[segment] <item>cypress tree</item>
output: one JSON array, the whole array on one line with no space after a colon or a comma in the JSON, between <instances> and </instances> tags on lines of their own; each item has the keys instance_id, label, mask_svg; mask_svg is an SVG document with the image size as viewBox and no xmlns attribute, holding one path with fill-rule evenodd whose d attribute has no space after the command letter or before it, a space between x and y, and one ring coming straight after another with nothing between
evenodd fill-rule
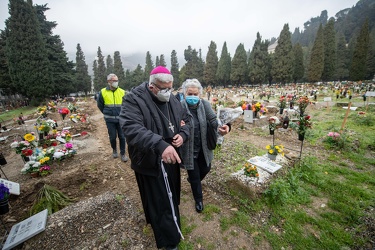
<instances>
[{"instance_id":1,"label":"cypress tree","mask_svg":"<svg viewBox=\"0 0 375 250\"><path fill-rule=\"evenodd\" d=\"M165 67L166 67L166 64L164 54L161 54L160 57L159 65Z\"/></svg>"},{"instance_id":2,"label":"cypress tree","mask_svg":"<svg viewBox=\"0 0 375 250\"><path fill-rule=\"evenodd\" d=\"M104 57L102 54L102 52L100 46L98 47L97 56L97 75L94 75L97 80L97 88L95 88L98 92L101 88L107 87L107 80L106 67L104 61ZM95 81L94 83L94 87L95 87Z\"/></svg>"},{"instance_id":3,"label":"cypress tree","mask_svg":"<svg viewBox=\"0 0 375 250\"><path fill-rule=\"evenodd\" d=\"M126 89L126 84L125 86L126 80L124 69L122 63L121 56L119 51L115 51L114 54L114 64L113 73L117 75L119 80L119 86L124 89Z\"/></svg>"},{"instance_id":4,"label":"cypress tree","mask_svg":"<svg viewBox=\"0 0 375 250\"><path fill-rule=\"evenodd\" d=\"M203 72L202 67L203 67L202 63L202 59L198 57L198 52L189 45L187 50L184 50L184 56L186 61L187 61L185 65L184 74L185 78L180 80L185 81L186 79L190 79L195 78L202 82L202 79L200 79L200 75L201 76Z\"/></svg>"},{"instance_id":5,"label":"cypress tree","mask_svg":"<svg viewBox=\"0 0 375 250\"><path fill-rule=\"evenodd\" d=\"M336 62L336 67L335 78L341 81L347 79L348 79L349 73L348 66L349 68L349 53L347 48L346 43L345 37L343 33L340 33L338 37L337 45Z\"/></svg>"},{"instance_id":6,"label":"cypress tree","mask_svg":"<svg viewBox=\"0 0 375 250\"><path fill-rule=\"evenodd\" d=\"M8 61L7 63L6 52L6 31L1 31L0 34L0 87L4 95L5 94L9 94L16 93L18 89L11 89L9 83L10 85L11 79L9 74Z\"/></svg>"},{"instance_id":7,"label":"cypress tree","mask_svg":"<svg viewBox=\"0 0 375 250\"><path fill-rule=\"evenodd\" d=\"M247 82L248 74L247 57L245 49L243 44L240 43L237 47L234 55L232 61L231 68L231 72L230 76L232 84L236 84L238 86Z\"/></svg>"},{"instance_id":8,"label":"cypress tree","mask_svg":"<svg viewBox=\"0 0 375 250\"><path fill-rule=\"evenodd\" d=\"M113 73L114 73L114 63L112 57L109 55L107 55L106 62L106 75Z\"/></svg>"},{"instance_id":9,"label":"cypress tree","mask_svg":"<svg viewBox=\"0 0 375 250\"><path fill-rule=\"evenodd\" d=\"M160 61L159 56L157 56L156 55L155 66L159 66L160 65Z\"/></svg>"},{"instance_id":10,"label":"cypress tree","mask_svg":"<svg viewBox=\"0 0 375 250\"><path fill-rule=\"evenodd\" d=\"M226 85L228 85L230 81L231 64L231 60L230 53L228 53L227 46L226 42L224 42L222 49L220 58L218 64L217 73L216 71L216 76L218 83L217 85L221 84ZM214 86L216 85L215 83Z\"/></svg>"},{"instance_id":11,"label":"cypress tree","mask_svg":"<svg viewBox=\"0 0 375 250\"><path fill-rule=\"evenodd\" d=\"M214 85L216 81L216 75L218 63L218 58L216 48L216 43L212 41L211 42L207 53L205 66L204 71L204 81L206 85Z\"/></svg>"},{"instance_id":12,"label":"cypress tree","mask_svg":"<svg viewBox=\"0 0 375 250\"><path fill-rule=\"evenodd\" d=\"M293 46L293 57L294 55L293 66L294 70L293 71L293 79L295 83L302 79L304 75L304 68L303 53L302 46L298 43Z\"/></svg>"},{"instance_id":13,"label":"cypress tree","mask_svg":"<svg viewBox=\"0 0 375 250\"><path fill-rule=\"evenodd\" d=\"M264 82L267 78L267 71L268 67L267 65L268 55L266 42L262 42L262 40L259 32L257 32L257 38L250 53L249 60L249 78L251 83L255 83L260 84Z\"/></svg>"},{"instance_id":14,"label":"cypress tree","mask_svg":"<svg viewBox=\"0 0 375 250\"><path fill-rule=\"evenodd\" d=\"M372 29L374 30L370 33L369 42L369 47L367 56L366 67L366 72L365 79L375 79L375 29Z\"/></svg>"},{"instance_id":15,"label":"cypress tree","mask_svg":"<svg viewBox=\"0 0 375 250\"><path fill-rule=\"evenodd\" d=\"M289 30L289 25L285 24L281 32L278 40L278 44L275 49L273 64L272 69L272 75L275 80L279 82L284 83L288 82L292 80L293 72L293 58L291 38L291 34Z\"/></svg>"},{"instance_id":16,"label":"cypress tree","mask_svg":"<svg viewBox=\"0 0 375 250\"><path fill-rule=\"evenodd\" d=\"M322 80L325 81L333 80L334 75L336 70L336 40L334 27L335 19L331 18L328 22L324 29L324 68L322 74Z\"/></svg>"},{"instance_id":17,"label":"cypress tree","mask_svg":"<svg viewBox=\"0 0 375 250\"><path fill-rule=\"evenodd\" d=\"M17 89L17 92L27 97L32 98L32 105L38 105L45 98L50 96L53 91L53 84L51 70L51 66L48 59L48 55L43 38L35 10L32 5L32 1L14 0L9 0L9 12L10 16L7 22L6 55L8 59L8 64L11 80L10 85L12 89Z\"/></svg>"},{"instance_id":18,"label":"cypress tree","mask_svg":"<svg viewBox=\"0 0 375 250\"><path fill-rule=\"evenodd\" d=\"M136 79L141 81L138 84L144 81L149 81L149 77L151 72L154 67L153 61L152 61L150 52L148 51L147 50L146 57L146 62L144 71L144 75L142 79ZM139 69L138 70L139 72Z\"/></svg>"},{"instance_id":19,"label":"cypress tree","mask_svg":"<svg viewBox=\"0 0 375 250\"><path fill-rule=\"evenodd\" d=\"M352 62L349 74L350 76L350 80L357 81L366 79L365 78L366 72L367 52L368 54L369 44L369 32L368 19L366 19L366 20L362 26L359 35L358 35L356 44L353 55Z\"/></svg>"},{"instance_id":20,"label":"cypress tree","mask_svg":"<svg viewBox=\"0 0 375 250\"><path fill-rule=\"evenodd\" d=\"M76 67L75 80L77 83L77 87L76 91L84 91L86 96L91 90L91 78L88 73L88 66L85 61L85 56L83 52L79 43L78 43L76 49L77 47L76 56Z\"/></svg>"},{"instance_id":21,"label":"cypress tree","mask_svg":"<svg viewBox=\"0 0 375 250\"><path fill-rule=\"evenodd\" d=\"M94 85L94 91L97 92L101 89L100 86L98 71L98 65L97 60L94 60L93 65L93 69L94 77L93 81Z\"/></svg>"},{"instance_id":22,"label":"cypress tree","mask_svg":"<svg viewBox=\"0 0 375 250\"><path fill-rule=\"evenodd\" d=\"M174 50L172 50L171 55L171 71L170 71L173 76L174 80L174 86L178 88L179 86L180 88L180 79L179 65L176 51Z\"/></svg>"},{"instance_id":23,"label":"cypress tree","mask_svg":"<svg viewBox=\"0 0 375 250\"><path fill-rule=\"evenodd\" d=\"M324 37L322 25L320 25L320 26L317 33L312 50L311 55L308 73L308 78L310 82L317 82L321 80L322 73L324 68Z\"/></svg>"}]
</instances>

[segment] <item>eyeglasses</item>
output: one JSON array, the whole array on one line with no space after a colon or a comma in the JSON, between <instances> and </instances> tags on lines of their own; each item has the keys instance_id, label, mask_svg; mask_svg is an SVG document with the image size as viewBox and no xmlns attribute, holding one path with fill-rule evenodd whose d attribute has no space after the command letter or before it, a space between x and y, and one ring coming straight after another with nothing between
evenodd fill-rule
<instances>
[{"instance_id":1,"label":"eyeglasses","mask_svg":"<svg viewBox=\"0 0 375 250\"><path fill-rule=\"evenodd\" d=\"M160 92L164 93L175 90L172 88L161 88L154 83L152 83L154 86L160 90Z\"/></svg>"}]
</instances>

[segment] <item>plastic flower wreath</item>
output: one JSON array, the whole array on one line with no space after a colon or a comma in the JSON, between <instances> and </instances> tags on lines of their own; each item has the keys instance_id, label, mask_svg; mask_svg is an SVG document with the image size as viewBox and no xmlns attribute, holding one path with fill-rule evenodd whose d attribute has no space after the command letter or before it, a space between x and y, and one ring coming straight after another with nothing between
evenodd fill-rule
<instances>
[{"instance_id":1,"label":"plastic flower wreath","mask_svg":"<svg viewBox=\"0 0 375 250\"><path fill-rule=\"evenodd\" d=\"M255 165L251 164L248 161L244 166L244 175L248 176L249 177L259 177L259 172L258 174L257 167Z\"/></svg>"},{"instance_id":2,"label":"plastic flower wreath","mask_svg":"<svg viewBox=\"0 0 375 250\"><path fill-rule=\"evenodd\" d=\"M281 96L279 99L279 100L278 104L279 108L284 109L286 106L286 97L285 96Z\"/></svg>"},{"instance_id":3,"label":"plastic flower wreath","mask_svg":"<svg viewBox=\"0 0 375 250\"><path fill-rule=\"evenodd\" d=\"M0 183L0 200L7 200L9 198L10 192L8 187L2 183Z\"/></svg>"},{"instance_id":4,"label":"plastic flower wreath","mask_svg":"<svg viewBox=\"0 0 375 250\"><path fill-rule=\"evenodd\" d=\"M283 156L284 156L284 152L283 151L284 147L281 145L267 145L266 148L268 150L268 154L272 155L276 155L281 154Z\"/></svg>"}]
</instances>

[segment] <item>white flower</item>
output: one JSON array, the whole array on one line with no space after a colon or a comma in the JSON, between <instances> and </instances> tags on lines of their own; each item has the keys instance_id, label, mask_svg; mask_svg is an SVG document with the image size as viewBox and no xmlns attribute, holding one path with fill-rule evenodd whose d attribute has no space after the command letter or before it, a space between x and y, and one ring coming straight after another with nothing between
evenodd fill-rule
<instances>
[{"instance_id":1,"label":"white flower","mask_svg":"<svg viewBox=\"0 0 375 250\"><path fill-rule=\"evenodd\" d=\"M62 152L55 152L53 155L54 158L58 159L62 157L63 155L64 157L64 153Z\"/></svg>"},{"instance_id":2,"label":"white flower","mask_svg":"<svg viewBox=\"0 0 375 250\"><path fill-rule=\"evenodd\" d=\"M18 141L14 141L14 142L10 144L11 148L17 148L19 144L19 142Z\"/></svg>"}]
</instances>

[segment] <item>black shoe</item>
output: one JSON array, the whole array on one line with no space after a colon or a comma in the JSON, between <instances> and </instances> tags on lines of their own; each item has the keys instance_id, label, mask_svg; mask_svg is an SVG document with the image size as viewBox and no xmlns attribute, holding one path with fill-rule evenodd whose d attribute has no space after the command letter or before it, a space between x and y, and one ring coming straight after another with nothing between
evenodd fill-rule
<instances>
[{"instance_id":1,"label":"black shoe","mask_svg":"<svg viewBox=\"0 0 375 250\"><path fill-rule=\"evenodd\" d=\"M197 212L200 213L202 212L204 208L203 203L204 202L196 202L195 207Z\"/></svg>"}]
</instances>

